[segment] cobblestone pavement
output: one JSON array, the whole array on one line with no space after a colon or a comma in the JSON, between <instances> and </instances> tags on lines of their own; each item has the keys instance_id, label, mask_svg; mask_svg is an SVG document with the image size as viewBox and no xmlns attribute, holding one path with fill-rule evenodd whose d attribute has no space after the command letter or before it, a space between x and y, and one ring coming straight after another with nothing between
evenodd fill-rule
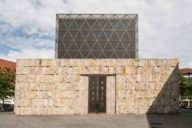
<instances>
[{"instance_id":1,"label":"cobblestone pavement","mask_svg":"<svg viewBox=\"0 0 192 128\"><path fill-rule=\"evenodd\" d=\"M102 114L98 115L94 114L86 115L76 115L44 116L17 116L13 114L15 113L4 113L0 112L0 128L192 128L192 111L190 110L187 110L183 111L178 114L169 114L147 115L138 115L134 114L122 115L106 115Z\"/></svg>"}]
</instances>

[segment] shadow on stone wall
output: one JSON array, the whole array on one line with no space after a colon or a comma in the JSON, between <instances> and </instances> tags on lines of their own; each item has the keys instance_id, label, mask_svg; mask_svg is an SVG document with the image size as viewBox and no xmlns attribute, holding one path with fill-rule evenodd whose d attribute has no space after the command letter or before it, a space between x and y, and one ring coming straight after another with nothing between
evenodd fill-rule
<instances>
[{"instance_id":1,"label":"shadow on stone wall","mask_svg":"<svg viewBox=\"0 0 192 128\"><path fill-rule=\"evenodd\" d=\"M150 128L161 128L163 124L164 116L168 116L171 114L177 114L179 109L179 88L178 69L178 65L176 65L173 70L172 72L167 79L163 87L154 101L150 107L146 115ZM159 120L160 117L163 120ZM155 117L159 117L159 118L157 118Z\"/></svg>"}]
</instances>

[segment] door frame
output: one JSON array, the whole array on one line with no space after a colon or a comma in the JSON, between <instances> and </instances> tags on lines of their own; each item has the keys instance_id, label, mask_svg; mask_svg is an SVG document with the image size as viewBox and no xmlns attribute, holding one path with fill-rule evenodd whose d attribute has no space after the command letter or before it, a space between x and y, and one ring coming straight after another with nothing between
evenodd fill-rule
<instances>
[{"instance_id":1,"label":"door frame","mask_svg":"<svg viewBox=\"0 0 192 128\"><path fill-rule=\"evenodd\" d=\"M102 113L105 114L114 114L118 113L117 109L116 105L117 107L116 90L117 90L116 87L117 87L116 84L116 79L117 75L115 74L80 74L80 98L82 102L80 103L82 103L81 112L79 113L84 114L90 114L88 110L89 104L89 98L88 100L89 96L88 97L89 93L89 76L99 75L100 76L106 76L106 89L107 87L106 92L107 90L106 95L107 98L106 103L106 113ZM95 113L90 113L93 114Z\"/></svg>"},{"instance_id":2,"label":"door frame","mask_svg":"<svg viewBox=\"0 0 192 128\"><path fill-rule=\"evenodd\" d=\"M89 79L88 92L88 113L106 113L107 111L107 76L101 75L90 75L88 79ZM104 106L103 110L98 107L97 109L97 105L99 106L101 102L97 100L100 100L101 96L100 95L101 90L100 88L101 84L100 83L101 81L99 80L104 79L105 83L104 81L104 97L103 101L104 99L103 103L104 101ZM96 83L95 88L96 86L95 91L95 103L97 103L93 106L91 106L91 102L92 104L91 100L92 96L91 97L92 89L91 90L92 83L91 83L93 79L94 81L94 78Z\"/></svg>"}]
</instances>

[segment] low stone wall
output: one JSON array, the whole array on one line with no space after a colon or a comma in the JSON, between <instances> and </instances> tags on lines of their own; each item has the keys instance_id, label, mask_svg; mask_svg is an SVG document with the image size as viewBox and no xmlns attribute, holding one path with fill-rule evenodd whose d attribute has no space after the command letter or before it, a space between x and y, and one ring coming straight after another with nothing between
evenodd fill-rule
<instances>
[{"instance_id":1,"label":"low stone wall","mask_svg":"<svg viewBox=\"0 0 192 128\"><path fill-rule=\"evenodd\" d=\"M88 114L88 78L85 74L97 74L114 75L114 79L111 77L107 78L107 94L107 113L113 114L114 113L118 114L135 113L165 113L176 112L178 108L179 89L177 73L178 71L178 59L17 59L16 78L15 101L15 114L22 115L41 115L54 114Z\"/></svg>"}]
</instances>

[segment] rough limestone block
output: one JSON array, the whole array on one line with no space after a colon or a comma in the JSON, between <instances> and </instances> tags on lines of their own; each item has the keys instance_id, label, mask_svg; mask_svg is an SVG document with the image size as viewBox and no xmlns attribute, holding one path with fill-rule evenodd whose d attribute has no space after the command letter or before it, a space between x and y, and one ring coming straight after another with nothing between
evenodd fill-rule
<instances>
[{"instance_id":1,"label":"rough limestone block","mask_svg":"<svg viewBox=\"0 0 192 128\"><path fill-rule=\"evenodd\" d=\"M49 107L53 107L54 106L54 102L53 99L48 99L48 105Z\"/></svg>"},{"instance_id":2,"label":"rough limestone block","mask_svg":"<svg viewBox=\"0 0 192 128\"><path fill-rule=\"evenodd\" d=\"M66 90L64 91L71 90L79 90L80 86L79 88L79 83L77 82L73 82L71 83L58 83L54 86L56 86L56 90L62 90L60 91Z\"/></svg>"},{"instance_id":3,"label":"rough limestone block","mask_svg":"<svg viewBox=\"0 0 192 128\"><path fill-rule=\"evenodd\" d=\"M155 67L152 68L152 75L158 75L160 72L160 67L155 66Z\"/></svg>"},{"instance_id":4,"label":"rough limestone block","mask_svg":"<svg viewBox=\"0 0 192 128\"><path fill-rule=\"evenodd\" d=\"M100 70L100 74L109 74L109 67L104 67L102 66Z\"/></svg>"},{"instance_id":5,"label":"rough limestone block","mask_svg":"<svg viewBox=\"0 0 192 128\"><path fill-rule=\"evenodd\" d=\"M142 82L142 78L141 75L137 74L136 77L136 83L141 83Z\"/></svg>"},{"instance_id":6,"label":"rough limestone block","mask_svg":"<svg viewBox=\"0 0 192 128\"><path fill-rule=\"evenodd\" d=\"M36 75L36 83L44 83L46 78L46 75Z\"/></svg>"},{"instance_id":7,"label":"rough limestone block","mask_svg":"<svg viewBox=\"0 0 192 128\"><path fill-rule=\"evenodd\" d=\"M44 99L49 99L52 100L54 98L54 95L55 94L54 91L44 91L42 92L42 96ZM50 98L51 98L51 99Z\"/></svg>"},{"instance_id":8,"label":"rough limestone block","mask_svg":"<svg viewBox=\"0 0 192 128\"><path fill-rule=\"evenodd\" d=\"M38 107L31 107L30 111L32 112L30 113L37 113L34 115L47 115L51 114L51 110L50 107L40 107L36 106Z\"/></svg>"},{"instance_id":9,"label":"rough limestone block","mask_svg":"<svg viewBox=\"0 0 192 128\"><path fill-rule=\"evenodd\" d=\"M33 71L32 67L17 67L16 69L17 73L16 71L17 75L25 75L33 73Z\"/></svg>"},{"instance_id":10,"label":"rough limestone block","mask_svg":"<svg viewBox=\"0 0 192 128\"><path fill-rule=\"evenodd\" d=\"M79 67L84 66L83 59L77 59L77 66Z\"/></svg>"},{"instance_id":11,"label":"rough limestone block","mask_svg":"<svg viewBox=\"0 0 192 128\"><path fill-rule=\"evenodd\" d=\"M25 97L25 93L28 91L19 90L15 90L16 95L15 93L16 96L15 96L17 100L15 100L19 102L18 99L21 99ZM17 104L17 103L16 102L16 104Z\"/></svg>"},{"instance_id":12,"label":"rough limestone block","mask_svg":"<svg viewBox=\"0 0 192 128\"><path fill-rule=\"evenodd\" d=\"M136 87L135 83L127 83L123 84L125 85L125 91L134 91L135 89L135 85Z\"/></svg>"},{"instance_id":13,"label":"rough limestone block","mask_svg":"<svg viewBox=\"0 0 192 128\"><path fill-rule=\"evenodd\" d=\"M112 59L108 59L106 60L107 66L115 66L112 64L115 64L111 61L114 61ZM98 63L97 62L97 64L98 64Z\"/></svg>"},{"instance_id":14,"label":"rough limestone block","mask_svg":"<svg viewBox=\"0 0 192 128\"><path fill-rule=\"evenodd\" d=\"M136 81L136 75L129 75L127 78L127 82L130 83L135 83Z\"/></svg>"},{"instance_id":15,"label":"rough limestone block","mask_svg":"<svg viewBox=\"0 0 192 128\"><path fill-rule=\"evenodd\" d=\"M133 65L133 63L134 59L128 59L127 61L127 65L126 66L132 67Z\"/></svg>"},{"instance_id":16,"label":"rough limestone block","mask_svg":"<svg viewBox=\"0 0 192 128\"><path fill-rule=\"evenodd\" d=\"M142 69L144 68L140 67L137 67L135 70L137 75L142 75L143 71Z\"/></svg>"},{"instance_id":17,"label":"rough limestone block","mask_svg":"<svg viewBox=\"0 0 192 128\"><path fill-rule=\"evenodd\" d=\"M115 74L116 72L115 68L113 67L108 67L109 74Z\"/></svg>"},{"instance_id":18,"label":"rough limestone block","mask_svg":"<svg viewBox=\"0 0 192 128\"><path fill-rule=\"evenodd\" d=\"M107 59L106 62L107 60L106 64L107 62L107 66L112 66L113 67L117 65L117 60L113 59ZM100 65L100 66L104 66L101 64L105 62L101 62Z\"/></svg>"},{"instance_id":19,"label":"rough limestone block","mask_svg":"<svg viewBox=\"0 0 192 128\"><path fill-rule=\"evenodd\" d=\"M156 59L149 59L145 60L147 61L147 67L151 67L156 66Z\"/></svg>"},{"instance_id":20,"label":"rough limestone block","mask_svg":"<svg viewBox=\"0 0 192 128\"><path fill-rule=\"evenodd\" d=\"M21 91L27 91L29 88L29 84L27 83L16 83L15 88L16 92L19 91L23 90Z\"/></svg>"},{"instance_id":21,"label":"rough limestone block","mask_svg":"<svg viewBox=\"0 0 192 128\"><path fill-rule=\"evenodd\" d=\"M16 78L16 83L28 83L28 75L17 75Z\"/></svg>"},{"instance_id":22,"label":"rough limestone block","mask_svg":"<svg viewBox=\"0 0 192 128\"><path fill-rule=\"evenodd\" d=\"M33 60L31 59L17 59L17 67L28 67L33 66Z\"/></svg>"},{"instance_id":23,"label":"rough limestone block","mask_svg":"<svg viewBox=\"0 0 192 128\"><path fill-rule=\"evenodd\" d=\"M29 74L24 72L26 71L23 70L23 67L22 67L17 66L16 69L16 75L18 75Z\"/></svg>"},{"instance_id":24,"label":"rough limestone block","mask_svg":"<svg viewBox=\"0 0 192 128\"><path fill-rule=\"evenodd\" d=\"M53 75L58 74L58 68L56 67L43 67L42 70L42 74L45 75Z\"/></svg>"},{"instance_id":25,"label":"rough limestone block","mask_svg":"<svg viewBox=\"0 0 192 128\"><path fill-rule=\"evenodd\" d=\"M101 70L101 67L99 66L94 66L94 70L93 74L99 74Z\"/></svg>"},{"instance_id":26,"label":"rough limestone block","mask_svg":"<svg viewBox=\"0 0 192 128\"><path fill-rule=\"evenodd\" d=\"M32 107L20 107L19 110L19 114L22 115L30 115L30 113L32 113L30 108Z\"/></svg>"},{"instance_id":27,"label":"rough limestone block","mask_svg":"<svg viewBox=\"0 0 192 128\"><path fill-rule=\"evenodd\" d=\"M75 59L70 59L69 61L69 65L72 67L78 66L78 61Z\"/></svg>"},{"instance_id":28,"label":"rough limestone block","mask_svg":"<svg viewBox=\"0 0 192 128\"><path fill-rule=\"evenodd\" d=\"M32 83L36 82L36 75L28 75L27 83Z\"/></svg>"},{"instance_id":29,"label":"rough limestone block","mask_svg":"<svg viewBox=\"0 0 192 128\"><path fill-rule=\"evenodd\" d=\"M27 91L25 92L21 92L21 96L20 94L19 97L20 99L24 98L28 99L32 98L30 99L37 98L41 98L39 99L43 98L43 91Z\"/></svg>"},{"instance_id":30,"label":"rough limestone block","mask_svg":"<svg viewBox=\"0 0 192 128\"><path fill-rule=\"evenodd\" d=\"M130 74L131 75L136 74L136 69L134 67L126 66L125 67L125 72L126 74Z\"/></svg>"},{"instance_id":31,"label":"rough limestone block","mask_svg":"<svg viewBox=\"0 0 192 128\"><path fill-rule=\"evenodd\" d=\"M147 65L147 63L145 59L141 60L141 58L138 62L137 60L137 66L140 67L146 67Z\"/></svg>"},{"instance_id":32,"label":"rough limestone block","mask_svg":"<svg viewBox=\"0 0 192 128\"><path fill-rule=\"evenodd\" d=\"M43 82L46 83L51 83L56 82L57 76L58 75L44 75L46 76L42 77Z\"/></svg>"},{"instance_id":33,"label":"rough limestone block","mask_svg":"<svg viewBox=\"0 0 192 128\"><path fill-rule=\"evenodd\" d=\"M52 110L52 114L56 115L67 114L76 114L75 111L75 109L68 107L53 107Z\"/></svg>"},{"instance_id":34,"label":"rough limestone block","mask_svg":"<svg viewBox=\"0 0 192 128\"><path fill-rule=\"evenodd\" d=\"M73 74L77 74L78 70L76 67L64 67L63 70L63 74L69 75Z\"/></svg>"},{"instance_id":35,"label":"rough limestone block","mask_svg":"<svg viewBox=\"0 0 192 128\"><path fill-rule=\"evenodd\" d=\"M50 100L46 99L32 99L32 106L35 107L44 107L48 106L48 101Z\"/></svg>"},{"instance_id":36,"label":"rough limestone block","mask_svg":"<svg viewBox=\"0 0 192 128\"><path fill-rule=\"evenodd\" d=\"M80 97L79 96L79 91L72 91L68 90L70 91L55 91L54 94L54 98L59 98L57 99L61 98L62 99L63 98L72 99Z\"/></svg>"},{"instance_id":37,"label":"rough limestone block","mask_svg":"<svg viewBox=\"0 0 192 128\"><path fill-rule=\"evenodd\" d=\"M139 83L138 84L137 83L135 87L136 91L146 90L145 89L145 83Z\"/></svg>"},{"instance_id":38,"label":"rough limestone block","mask_svg":"<svg viewBox=\"0 0 192 128\"><path fill-rule=\"evenodd\" d=\"M135 59L132 61L133 67L138 67L138 65L139 59Z\"/></svg>"},{"instance_id":39,"label":"rough limestone block","mask_svg":"<svg viewBox=\"0 0 192 128\"><path fill-rule=\"evenodd\" d=\"M63 75L63 71L65 67L57 67L58 69L57 68L58 72L58 75Z\"/></svg>"},{"instance_id":40,"label":"rough limestone block","mask_svg":"<svg viewBox=\"0 0 192 128\"><path fill-rule=\"evenodd\" d=\"M33 59L33 67L39 67L41 62L41 60L39 59Z\"/></svg>"},{"instance_id":41,"label":"rough limestone block","mask_svg":"<svg viewBox=\"0 0 192 128\"><path fill-rule=\"evenodd\" d=\"M44 67L56 67L57 65L57 61L56 61L53 59L41 59L41 66Z\"/></svg>"},{"instance_id":42,"label":"rough limestone block","mask_svg":"<svg viewBox=\"0 0 192 128\"><path fill-rule=\"evenodd\" d=\"M75 75L65 75L64 80L66 83L73 82L74 82L78 81L78 77L75 73Z\"/></svg>"},{"instance_id":43,"label":"rough limestone block","mask_svg":"<svg viewBox=\"0 0 192 128\"><path fill-rule=\"evenodd\" d=\"M121 66L127 66L128 62L127 64L127 59L121 59L120 64L121 62Z\"/></svg>"},{"instance_id":44,"label":"rough limestone block","mask_svg":"<svg viewBox=\"0 0 192 128\"><path fill-rule=\"evenodd\" d=\"M31 71L32 69L31 74L37 75L41 75L42 73L42 68L40 67L33 67L32 66Z\"/></svg>"},{"instance_id":45,"label":"rough limestone block","mask_svg":"<svg viewBox=\"0 0 192 128\"><path fill-rule=\"evenodd\" d=\"M46 91L54 91L56 87L55 84L56 83L46 83L42 84L43 86L43 90Z\"/></svg>"},{"instance_id":46,"label":"rough limestone block","mask_svg":"<svg viewBox=\"0 0 192 128\"><path fill-rule=\"evenodd\" d=\"M17 62L16 66L19 67L39 67L40 65L40 61L42 60L36 59L17 59L17 60L16 64Z\"/></svg>"},{"instance_id":47,"label":"rough limestone block","mask_svg":"<svg viewBox=\"0 0 192 128\"><path fill-rule=\"evenodd\" d=\"M61 59L63 60L58 60L58 63L60 67L70 66L70 60L68 59Z\"/></svg>"},{"instance_id":48,"label":"rough limestone block","mask_svg":"<svg viewBox=\"0 0 192 128\"><path fill-rule=\"evenodd\" d=\"M74 108L78 106L79 106L80 102L80 100L76 99L55 99L54 102L54 106L59 107L69 107Z\"/></svg>"},{"instance_id":49,"label":"rough limestone block","mask_svg":"<svg viewBox=\"0 0 192 128\"><path fill-rule=\"evenodd\" d=\"M80 74L79 71L79 67L73 67L72 70L73 70L73 74Z\"/></svg>"},{"instance_id":50,"label":"rough limestone block","mask_svg":"<svg viewBox=\"0 0 192 128\"><path fill-rule=\"evenodd\" d=\"M164 59L159 60L161 59L157 59L157 65L155 66L160 67L166 67L167 65L167 61L168 60Z\"/></svg>"},{"instance_id":51,"label":"rough limestone block","mask_svg":"<svg viewBox=\"0 0 192 128\"><path fill-rule=\"evenodd\" d=\"M82 69L82 74L89 74L91 71L91 67L87 66L83 66Z\"/></svg>"},{"instance_id":52,"label":"rough limestone block","mask_svg":"<svg viewBox=\"0 0 192 128\"><path fill-rule=\"evenodd\" d=\"M26 95L26 98L33 98L42 99L43 97L43 91L28 91L30 92L26 93L25 97Z\"/></svg>"},{"instance_id":53,"label":"rough limestone block","mask_svg":"<svg viewBox=\"0 0 192 128\"><path fill-rule=\"evenodd\" d=\"M163 76L167 75L167 67L164 66L159 68L160 70L160 74Z\"/></svg>"},{"instance_id":54,"label":"rough limestone block","mask_svg":"<svg viewBox=\"0 0 192 128\"><path fill-rule=\"evenodd\" d=\"M55 83L61 83L65 82L66 76L67 75L55 75L54 80Z\"/></svg>"},{"instance_id":55,"label":"rough limestone block","mask_svg":"<svg viewBox=\"0 0 192 128\"><path fill-rule=\"evenodd\" d=\"M19 99L18 104L18 105L22 107L25 106L23 107L30 106L32 105L32 100L30 99L22 98L24 99Z\"/></svg>"},{"instance_id":56,"label":"rough limestone block","mask_svg":"<svg viewBox=\"0 0 192 128\"><path fill-rule=\"evenodd\" d=\"M43 90L42 85L41 87L37 86L37 83L29 83L28 86L28 91L34 91Z\"/></svg>"},{"instance_id":57,"label":"rough limestone block","mask_svg":"<svg viewBox=\"0 0 192 128\"><path fill-rule=\"evenodd\" d=\"M178 63L178 59L171 59L167 61L168 66L172 67L176 67L177 66L179 62Z\"/></svg>"},{"instance_id":58,"label":"rough limestone block","mask_svg":"<svg viewBox=\"0 0 192 128\"><path fill-rule=\"evenodd\" d=\"M17 60L16 64L17 62L16 66L19 67L39 67L40 65L40 61L42 60L36 59L17 59Z\"/></svg>"},{"instance_id":59,"label":"rough limestone block","mask_svg":"<svg viewBox=\"0 0 192 128\"><path fill-rule=\"evenodd\" d=\"M92 66L98 66L98 61L94 59L90 59L92 60L89 60L89 65Z\"/></svg>"},{"instance_id":60,"label":"rough limestone block","mask_svg":"<svg viewBox=\"0 0 192 128\"><path fill-rule=\"evenodd\" d=\"M19 106L15 106L14 104L14 112L16 115L20 115L20 107Z\"/></svg>"},{"instance_id":61,"label":"rough limestone block","mask_svg":"<svg viewBox=\"0 0 192 128\"><path fill-rule=\"evenodd\" d=\"M83 61L83 65L88 67L91 66L90 60L88 59L84 59Z\"/></svg>"},{"instance_id":62,"label":"rough limestone block","mask_svg":"<svg viewBox=\"0 0 192 128\"><path fill-rule=\"evenodd\" d=\"M54 99L53 102L54 106L58 107L62 107L65 106L65 102L66 103L68 99Z\"/></svg>"},{"instance_id":63,"label":"rough limestone block","mask_svg":"<svg viewBox=\"0 0 192 128\"><path fill-rule=\"evenodd\" d=\"M95 66L90 66L89 68L88 66L89 72L86 73L91 73L96 74L101 72L100 66L97 70L95 70ZM100 72L97 71L100 70ZM105 70L104 69L104 71L105 71Z\"/></svg>"},{"instance_id":64,"label":"rough limestone block","mask_svg":"<svg viewBox=\"0 0 192 128\"><path fill-rule=\"evenodd\" d=\"M146 74L149 75L153 75L153 67L146 67Z\"/></svg>"},{"instance_id":65,"label":"rough limestone block","mask_svg":"<svg viewBox=\"0 0 192 128\"><path fill-rule=\"evenodd\" d=\"M116 73L119 74L124 74L125 72L125 67L116 67Z\"/></svg>"}]
</instances>

